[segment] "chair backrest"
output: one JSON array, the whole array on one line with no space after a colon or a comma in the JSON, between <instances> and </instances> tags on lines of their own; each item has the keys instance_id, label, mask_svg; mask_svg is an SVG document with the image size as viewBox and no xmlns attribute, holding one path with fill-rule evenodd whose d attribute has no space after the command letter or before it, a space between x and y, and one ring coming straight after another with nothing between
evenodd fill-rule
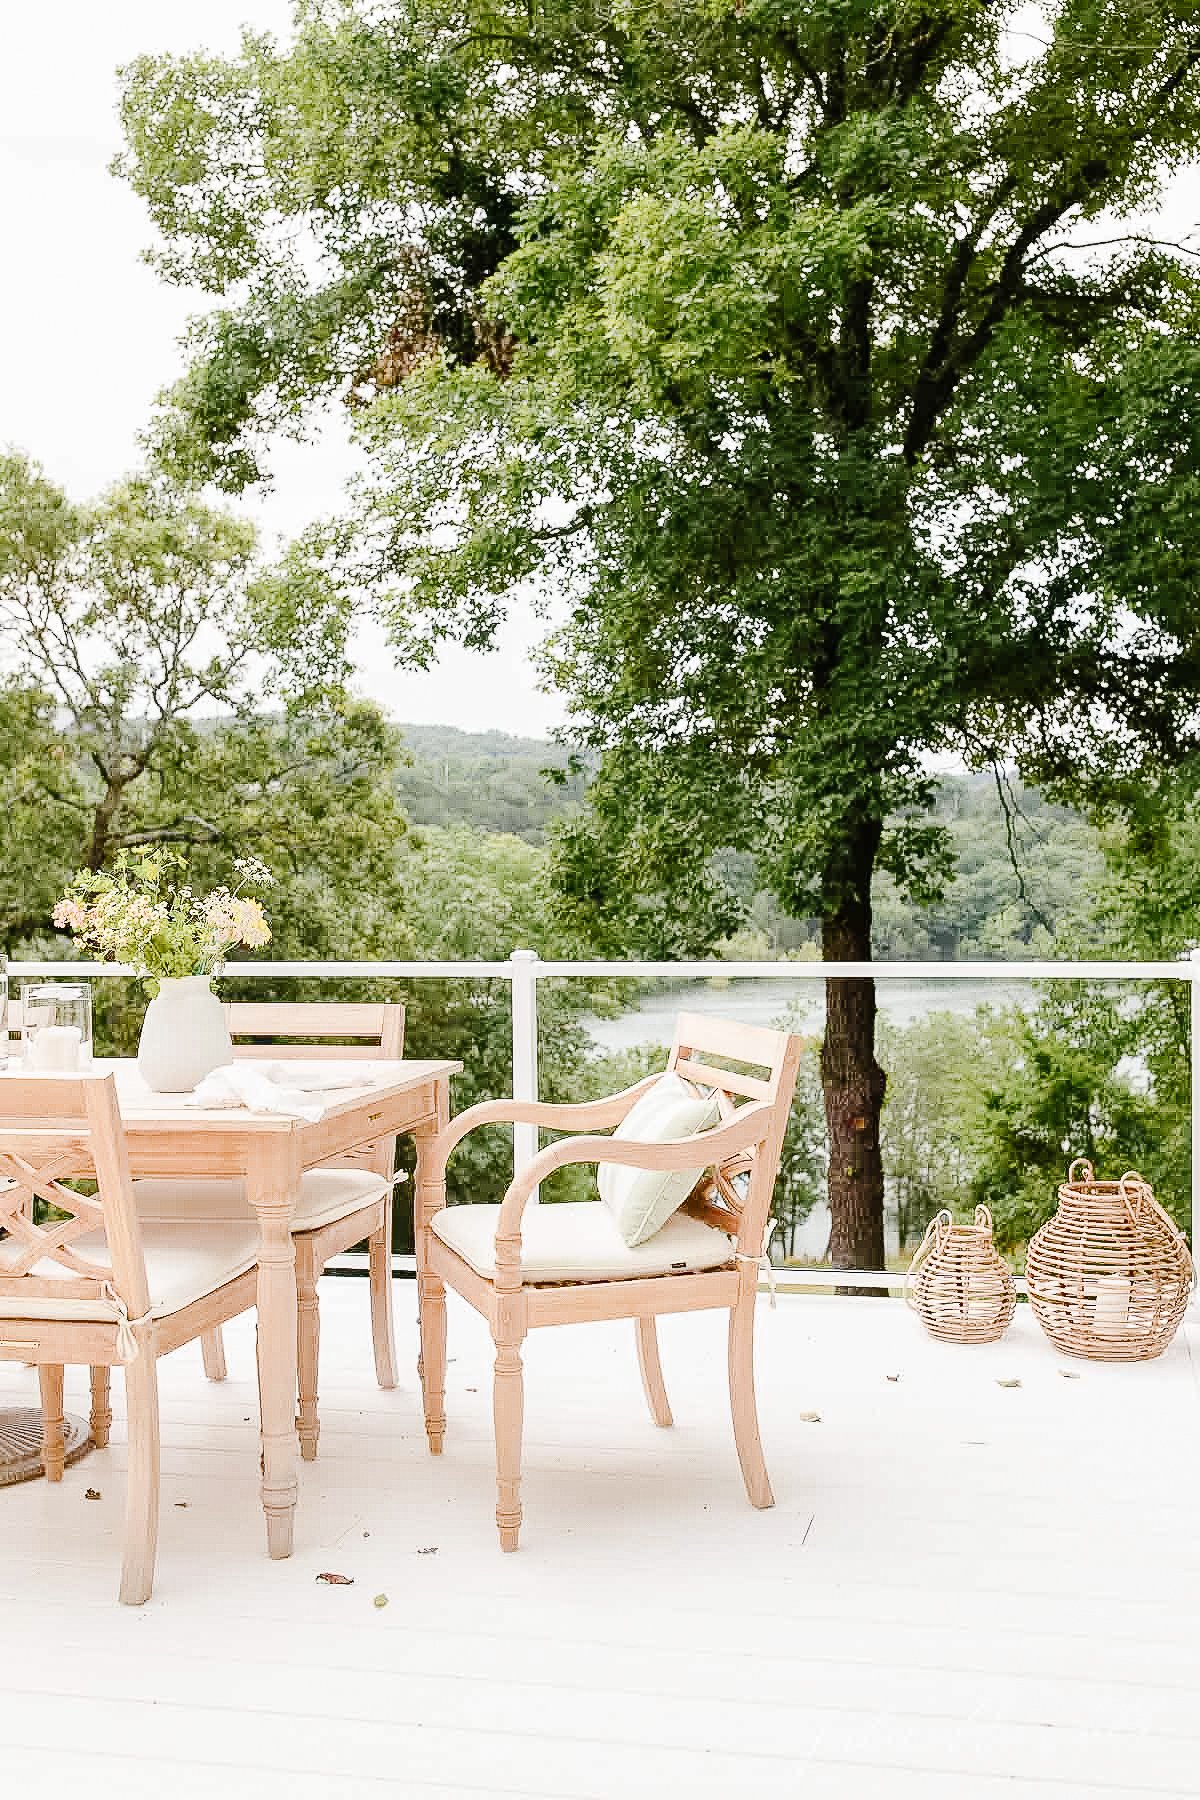
<instances>
[{"instance_id":1,"label":"chair backrest","mask_svg":"<svg viewBox=\"0 0 1200 1800\"><path fill-rule=\"evenodd\" d=\"M97 1300L110 1284L133 1317L143 1315L149 1307L147 1280L126 1145L118 1107L114 1076L6 1076L0 1083L0 1227L6 1234L0 1257L0 1318L9 1299ZM75 1247L79 1238L102 1229L111 1263L98 1262ZM79 1176L97 1184L96 1195L82 1195L61 1184ZM64 1270L63 1276L38 1275L31 1271L48 1260ZM42 1201L59 1216L35 1221L35 1202Z\"/></svg>"},{"instance_id":2,"label":"chair backrest","mask_svg":"<svg viewBox=\"0 0 1200 1800\"><path fill-rule=\"evenodd\" d=\"M225 1009L227 1025L235 1044L234 1057L261 1057L265 1045L270 1047L272 1059L307 1058L319 1047L322 1058L399 1059L403 1054L405 1008L400 1003L271 1002L267 1003L229 1003Z\"/></svg>"},{"instance_id":3,"label":"chair backrest","mask_svg":"<svg viewBox=\"0 0 1200 1800\"><path fill-rule=\"evenodd\" d=\"M687 1202L686 1210L737 1237L739 1249L755 1256L761 1250L804 1042L797 1035L701 1014L680 1014L667 1067L687 1080L716 1091L722 1121L732 1117L741 1104L764 1102L771 1112L767 1133L759 1145L724 1162Z\"/></svg>"},{"instance_id":4,"label":"chair backrest","mask_svg":"<svg viewBox=\"0 0 1200 1800\"><path fill-rule=\"evenodd\" d=\"M234 1042L234 1058L262 1057L268 1050L271 1060L310 1058L317 1052L322 1059L399 1059L403 1056L405 1009L401 1003L272 1002L264 1003L228 1003L225 1008L227 1025ZM394 1172L395 1139L385 1139L329 1160L327 1167L367 1168L391 1180Z\"/></svg>"}]
</instances>

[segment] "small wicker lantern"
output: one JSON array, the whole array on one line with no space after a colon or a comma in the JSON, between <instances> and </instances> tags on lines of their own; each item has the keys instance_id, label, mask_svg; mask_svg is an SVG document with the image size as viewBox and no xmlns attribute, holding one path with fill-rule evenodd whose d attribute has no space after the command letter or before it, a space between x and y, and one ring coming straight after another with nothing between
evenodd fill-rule
<instances>
[{"instance_id":1,"label":"small wicker lantern","mask_svg":"<svg viewBox=\"0 0 1200 1800\"><path fill-rule=\"evenodd\" d=\"M1037 1233L1029 1246L1026 1274L1030 1304L1040 1325L1057 1348L1071 1355L1107 1361L1145 1360L1160 1355L1180 1325L1195 1277L1192 1259L1184 1238L1153 1195L1150 1186L1134 1171L1115 1181L1098 1181L1090 1163L1080 1158L1071 1164L1066 1182L1058 1188L1058 1211Z\"/></svg>"},{"instance_id":2,"label":"small wicker lantern","mask_svg":"<svg viewBox=\"0 0 1200 1800\"><path fill-rule=\"evenodd\" d=\"M974 1225L956 1224L949 1210L940 1211L929 1225L910 1266L904 1296L931 1335L943 1341L961 1343L986 1343L1000 1338L1014 1314L1016 1291L1012 1273L993 1245L991 1212L982 1204L976 1208Z\"/></svg>"}]
</instances>

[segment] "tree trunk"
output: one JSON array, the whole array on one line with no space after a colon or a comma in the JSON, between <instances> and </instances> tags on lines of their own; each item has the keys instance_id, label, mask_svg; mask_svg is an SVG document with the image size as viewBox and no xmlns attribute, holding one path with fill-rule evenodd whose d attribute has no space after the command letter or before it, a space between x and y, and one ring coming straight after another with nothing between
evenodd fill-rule
<instances>
[{"instance_id":1,"label":"tree trunk","mask_svg":"<svg viewBox=\"0 0 1200 1800\"><path fill-rule=\"evenodd\" d=\"M879 1122L887 1078L874 1057L876 1001L874 980L864 978L826 980L826 1024L821 1056L821 1070L829 1143L828 1196L832 1214L831 1256L834 1268L882 1269L884 1257L883 1212L884 1191ZM865 834L856 862L856 893L849 894L822 922L822 947L824 960L870 961L870 880L878 831Z\"/></svg>"},{"instance_id":2,"label":"tree trunk","mask_svg":"<svg viewBox=\"0 0 1200 1800\"><path fill-rule=\"evenodd\" d=\"M127 783L109 777L104 795L95 810L91 840L86 853L86 868L95 872L102 868L108 851L114 819L118 809Z\"/></svg>"}]
</instances>

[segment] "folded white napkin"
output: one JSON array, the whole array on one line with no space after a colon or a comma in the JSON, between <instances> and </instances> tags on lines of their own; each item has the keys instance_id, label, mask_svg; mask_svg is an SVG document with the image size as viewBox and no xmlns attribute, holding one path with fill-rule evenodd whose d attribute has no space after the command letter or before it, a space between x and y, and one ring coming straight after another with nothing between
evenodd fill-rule
<instances>
[{"instance_id":1,"label":"folded white napkin","mask_svg":"<svg viewBox=\"0 0 1200 1800\"><path fill-rule=\"evenodd\" d=\"M329 1064L290 1062L261 1062L246 1060L222 1066L204 1078L182 1104L203 1109L245 1108L255 1112L297 1116L313 1123L324 1117L327 1103L317 1097L321 1091L371 1085L374 1072L365 1064Z\"/></svg>"}]
</instances>

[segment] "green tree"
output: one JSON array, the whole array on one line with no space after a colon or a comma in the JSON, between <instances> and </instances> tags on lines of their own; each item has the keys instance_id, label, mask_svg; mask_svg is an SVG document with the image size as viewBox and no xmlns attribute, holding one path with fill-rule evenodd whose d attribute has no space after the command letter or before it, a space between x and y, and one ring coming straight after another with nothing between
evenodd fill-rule
<instances>
[{"instance_id":1,"label":"green tree","mask_svg":"<svg viewBox=\"0 0 1200 1800\"><path fill-rule=\"evenodd\" d=\"M904 1028L882 1026L879 1042L890 1074L882 1122L882 1136L890 1194L898 1214L901 1246L910 1245L920 1237L931 1217L942 1208L960 1209L966 1204L976 1164L972 1119L983 1101L980 1086L987 1039L983 1019L933 1011Z\"/></svg>"},{"instance_id":2,"label":"green tree","mask_svg":"<svg viewBox=\"0 0 1200 1800\"><path fill-rule=\"evenodd\" d=\"M1106 1179L1136 1167L1151 1183L1161 1201L1183 1226L1191 1219L1186 1157L1179 1154L1187 1126L1172 1095L1157 1091L1138 1055L1144 1023L1136 997L1091 985L1053 983L1032 1015L1002 1015L992 1039L996 1056L984 1078L984 1104L974 1158L973 1197L992 1208L998 1242L1005 1248L1021 1248L1055 1209L1057 1187L1074 1157L1086 1156Z\"/></svg>"},{"instance_id":3,"label":"green tree","mask_svg":"<svg viewBox=\"0 0 1200 1800\"><path fill-rule=\"evenodd\" d=\"M143 478L125 482L91 506L76 506L28 460L13 454L0 459L0 646L9 672L0 694L4 749L0 753L0 925L11 942L47 934L52 906L77 867L102 868L120 848L161 841L184 849L198 878L225 879L235 853L254 850L280 879L274 910L279 954L326 955L333 943L383 944L397 892L388 877L405 823L392 794L399 739L379 713L332 682L328 646L310 660L301 642L277 648L271 635L308 590L306 576L290 596L286 571L259 569L252 526ZM362 883L361 867L373 866L378 879Z\"/></svg>"},{"instance_id":4,"label":"green tree","mask_svg":"<svg viewBox=\"0 0 1200 1800\"><path fill-rule=\"evenodd\" d=\"M12 452L0 458L0 648L8 672L0 686L0 931L8 947L63 954L53 939L50 912L77 868L102 868L124 847L163 842L183 851L195 881L212 887L227 879L235 855L253 850L276 874L271 910L275 955L286 958L399 954L396 848L406 826L393 794L399 739L376 708L351 698L339 682L339 636L311 569L259 566L252 526L148 477L120 483L93 505L76 505L29 460ZM113 980L97 988L97 1033L107 1050L128 1053L135 1046L146 999L138 984ZM294 629L300 614L323 617L325 630Z\"/></svg>"},{"instance_id":5,"label":"green tree","mask_svg":"<svg viewBox=\"0 0 1200 1800\"><path fill-rule=\"evenodd\" d=\"M947 831L931 814L930 752L952 752L1110 798L1195 739L1200 669L1192 529L1200 470L1198 283L1186 253L1126 223L1200 139L1200 26L1192 0L1146 0L1136 11L1101 0L1063 0L1045 9L1045 37L1008 36L1016 0L639 1L637 7L561 0L411 0L385 7L311 0L287 49L249 38L239 59L142 59L125 81L126 169L165 237L159 267L226 298L194 331L192 364L157 432L164 456L235 485L255 476L264 431L301 422L312 400L337 392L359 408L376 471L344 543L410 656L449 631L486 643L514 585L531 580L568 597L551 667L573 701L576 737L602 759L589 816L563 835L559 874L568 902L598 942L670 955L718 940L741 911L715 852L747 847L788 914L819 917L826 958L869 960L873 878L886 871L910 903L934 899L948 876ZM836 1263L880 1263L883 1186L874 984L866 977L829 982L822 1060Z\"/></svg>"}]
</instances>

